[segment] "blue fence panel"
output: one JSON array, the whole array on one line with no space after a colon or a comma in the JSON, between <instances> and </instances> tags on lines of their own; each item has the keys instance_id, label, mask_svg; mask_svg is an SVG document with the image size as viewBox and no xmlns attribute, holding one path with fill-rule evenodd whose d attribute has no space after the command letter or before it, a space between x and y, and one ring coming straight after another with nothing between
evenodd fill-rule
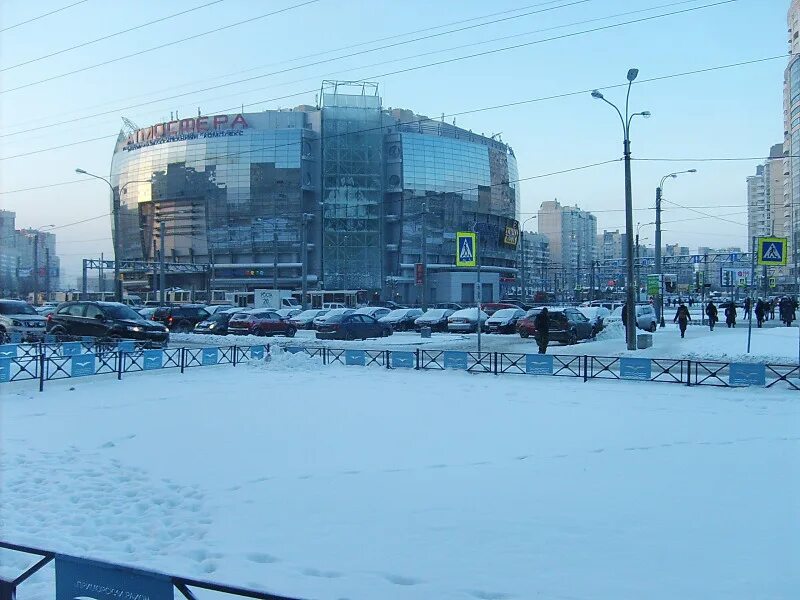
<instances>
[{"instance_id":1,"label":"blue fence panel","mask_svg":"<svg viewBox=\"0 0 800 600\"><path fill-rule=\"evenodd\" d=\"M459 351L445 351L443 359L444 369L453 369L466 370L468 367L468 353Z\"/></svg>"},{"instance_id":2,"label":"blue fence panel","mask_svg":"<svg viewBox=\"0 0 800 600\"><path fill-rule=\"evenodd\" d=\"M71 377L77 377L93 375L95 374L96 366L96 356L93 354L81 354L83 355L73 356L71 359L70 373Z\"/></svg>"},{"instance_id":3,"label":"blue fence panel","mask_svg":"<svg viewBox=\"0 0 800 600\"><path fill-rule=\"evenodd\" d=\"M285 351L289 353L294 354L300 353L304 351L304 348L300 347L294 347L288 346L290 347L285 347L284 350Z\"/></svg>"},{"instance_id":4,"label":"blue fence panel","mask_svg":"<svg viewBox=\"0 0 800 600\"><path fill-rule=\"evenodd\" d=\"M15 344L5 344L0 346L0 358L16 358L18 355L18 346Z\"/></svg>"},{"instance_id":5,"label":"blue fence panel","mask_svg":"<svg viewBox=\"0 0 800 600\"><path fill-rule=\"evenodd\" d=\"M526 374L543 375L552 375L554 361L552 356L544 354L526 354Z\"/></svg>"},{"instance_id":6,"label":"blue fence panel","mask_svg":"<svg viewBox=\"0 0 800 600\"><path fill-rule=\"evenodd\" d=\"M11 370L12 358L0 358L0 382L9 382L11 379Z\"/></svg>"},{"instance_id":7,"label":"blue fence panel","mask_svg":"<svg viewBox=\"0 0 800 600\"><path fill-rule=\"evenodd\" d=\"M650 359L644 358L621 357L620 360L620 377L624 379L628 379L649 381L652 376L652 364Z\"/></svg>"},{"instance_id":8,"label":"blue fence panel","mask_svg":"<svg viewBox=\"0 0 800 600\"><path fill-rule=\"evenodd\" d=\"M414 352L404 351L391 351L390 356L390 364L392 368L414 368L416 363L416 357Z\"/></svg>"},{"instance_id":9,"label":"blue fence panel","mask_svg":"<svg viewBox=\"0 0 800 600\"><path fill-rule=\"evenodd\" d=\"M143 370L161 369L164 361L164 354L163 350L157 349L149 349L143 351Z\"/></svg>"},{"instance_id":10,"label":"blue fence panel","mask_svg":"<svg viewBox=\"0 0 800 600\"><path fill-rule=\"evenodd\" d=\"M350 365L365 366L366 355L365 351L361 350L345 350L345 364Z\"/></svg>"},{"instance_id":11,"label":"blue fence panel","mask_svg":"<svg viewBox=\"0 0 800 600\"><path fill-rule=\"evenodd\" d=\"M264 358L265 350L265 346L252 346L250 349L250 358L260 360ZM302 349L295 349L299 351Z\"/></svg>"},{"instance_id":12,"label":"blue fence panel","mask_svg":"<svg viewBox=\"0 0 800 600\"><path fill-rule=\"evenodd\" d=\"M61 346L60 350L62 356L75 356L79 355L83 353L83 346L81 342L64 342Z\"/></svg>"},{"instance_id":13,"label":"blue fence panel","mask_svg":"<svg viewBox=\"0 0 800 600\"><path fill-rule=\"evenodd\" d=\"M741 363L731 363L729 369L729 384L733 386L766 386L766 368L764 364Z\"/></svg>"},{"instance_id":14,"label":"blue fence panel","mask_svg":"<svg viewBox=\"0 0 800 600\"><path fill-rule=\"evenodd\" d=\"M202 353L201 364L205 366L210 365L217 365L219 358L219 350L216 346L211 348L203 348Z\"/></svg>"},{"instance_id":15,"label":"blue fence panel","mask_svg":"<svg viewBox=\"0 0 800 600\"><path fill-rule=\"evenodd\" d=\"M99 598L103 597L125 599L172 600L176 596L170 576L136 570L112 564L61 555L57 555L55 563L56 583L55 600L72 600L76 598Z\"/></svg>"}]
</instances>

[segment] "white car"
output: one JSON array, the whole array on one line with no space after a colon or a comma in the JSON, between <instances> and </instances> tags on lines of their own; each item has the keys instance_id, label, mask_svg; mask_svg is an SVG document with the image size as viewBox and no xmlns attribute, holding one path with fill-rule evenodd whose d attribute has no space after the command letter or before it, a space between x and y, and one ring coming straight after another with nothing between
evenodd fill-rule
<instances>
[{"instance_id":1,"label":"white car","mask_svg":"<svg viewBox=\"0 0 800 600\"><path fill-rule=\"evenodd\" d=\"M208 305L203 309L211 315L215 314L218 312L226 311L237 308L230 304L219 304L215 305Z\"/></svg>"},{"instance_id":2,"label":"white car","mask_svg":"<svg viewBox=\"0 0 800 600\"><path fill-rule=\"evenodd\" d=\"M274 311L283 319L290 319L295 316L302 312L302 308L284 308Z\"/></svg>"},{"instance_id":3,"label":"white car","mask_svg":"<svg viewBox=\"0 0 800 600\"><path fill-rule=\"evenodd\" d=\"M313 329L313 323L316 318L321 317L328 313L329 311L325 309L308 309L294 316L289 320L296 326L298 330L303 329Z\"/></svg>"},{"instance_id":4,"label":"white car","mask_svg":"<svg viewBox=\"0 0 800 600\"><path fill-rule=\"evenodd\" d=\"M453 332L472 333L477 332L478 328L478 321L480 318L480 324L483 328L489 317L485 312L481 311L479 317L477 308L473 307L460 310L453 313L448 319L448 331Z\"/></svg>"},{"instance_id":5,"label":"white car","mask_svg":"<svg viewBox=\"0 0 800 600\"><path fill-rule=\"evenodd\" d=\"M327 318L334 316L346 315L355 312L354 309L346 308L343 307L339 308L335 308L330 310L323 315L314 318L313 323L313 328L316 329L317 327L325 322Z\"/></svg>"},{"instance_id":6,"label":"white car","mask_svg":"<svg viewBox=\"0 0 800 600\"><path fill-rule=\"evenodd\" d=\"M42 339L45 333L47 319L41 315L27 302L15 300L0 300L0 338L5 342L13 332L21 335L23 341L38 341Z\"/></svg>"},{"instance_id":7,"label":"white car","mask_svg":"<svg viewBox=\"0 0 800 600\"><path fill-rule=\"evenodd\" d=\"M518 308L501 309L492 314L486 321L486 328L489 332L504 333L515 333L516 329L517 321L525 316L526 312Z\"/></svg>"},{"instance_id":8,"label":"white car","mask_svg":"<svg viewBox=\"0 0 800 600\"><path fill-rule=\"evenodd\" d=\"M391 309L384 307L366 306L368 307L363 307L356 310L356 314L364 314L372 317L377 320L379 320L390 313Z\"/></svg>"},{"instance_id":9,"label":"white car","mask_svg":"<svg viewBox=\"0 0 800 600\"><path fill-rule=\"evenodd\" d=\"M323 303L322 308L330 310L333 309L346 308L346 307L343 303L329 302L327 303Z\"/></svg>"},{"instance_id":10,"label":"white car","mask_svg":"<svg viewBox=\"0 0 800 600\"><path fill-rule=\"evenodd\" d=\"M608 308L601 306L590 306L586 307L582 306L577 309L592 323L593 328L593 332L595 335L601 331L605 327L606 321L612 313Z\"/></svg>"},{"instance_id":11,"label":"white car","mask_svg":"<svg viewBox=\"0 0 800 600\"><path fill-rule=\"evenodd\" d=\"M655 312L652 306L648 304L641 305L636 305L636 318L637 328L645 330L652 333L656 331L658 326ZM606 325L617 323L622 323L622 305L613 311L604 321Z\"/></svg>"}]
</instances>

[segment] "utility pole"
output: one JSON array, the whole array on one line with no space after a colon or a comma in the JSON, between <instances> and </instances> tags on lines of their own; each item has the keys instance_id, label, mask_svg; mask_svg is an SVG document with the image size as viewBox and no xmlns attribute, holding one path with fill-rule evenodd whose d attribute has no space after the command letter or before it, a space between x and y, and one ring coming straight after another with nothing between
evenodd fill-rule
<instances>
[{"instance_id":1,"label":"utility pole","mask_svg":"<svg viewBox=\"0 0 800 600\"><path fill-rule=\"evenodd\" d=\"M520 301L524 303L526 296L526 284L525 277L526 273L525 264L524 232L523 227L520 228L519 237L520 251L519 253L521 257L520 262Z\"/></svg>"},{"instance_id":2,"label":"utility pole","mask_svg":"<svg viewBox=\"0 0 800 600\"><path fill-rule=\"evenodd\" d=\"M423 201L421 208L422 208L421 217L421 232L422 236L421 245L422 276L421 299L421 307L423 311L427 310L428 295L427 292L427 234L426 220L427 212L427 203Z\"/></svg>"},{"instance_id":3,"label":"utility pole","mask_svg":"<svg viewBox=\"0 0 800 600\"><path fill-rule=\"evenodd\" d=\"M165 221L161 221L159 225L160 241L159 264L159 301L162 306L166 304L165 268L165 245L166 225Z\"/></svg>"},{"instance_id":4,"label":"utility pole","mask_svg":"<svg viewBox=\"0 0 800 600\"><path fill-rule=\"evenodd\" d=\"M82 259L82 275L81 296L81 300L86 300L88 291L87 272L87 259Z\"/></svg>"},{"instance_id":5,"label":"utility pole","mask_svg":"<svg viewBox=\"0 0 800 600\"><path fill-rule=\"evenodd\" d=\"M45 246L45 283L44 298L45 302L49 300L50 288L50 255L49 248Z\"/></svg>"},{"instance_id":6,"label":"utility pole","mask_svg":"<svg viewBox=\"0 0 800 600\"><path fill-rule=\"evenodd\" d=\"M40 235L38 229L34 236L33 263L34 261L34 272L33 303L34 305L38 304L39 284L40 284L39 277L39 243Z\"/></svg>"},{"instance_id":7,"label":"utility pole","mask_svg":"<svg viewBox=\"0 0 800 600\"><path fill-rule=\"evenodd\" d=\"M595 301L596 274L595 276L596 265L596 261L594 259L591 264L591 293L590 297L591 301Z\"/></svg>"},{"instance_id":8,"label":"utility pole","mask_svg":"<svg viewBox=\"0 0 800 600\"><path fill-rule=\"evenodd\" d=\"M637 230L636 239L635 243L636 247L635 249L636 263L636 299L638 302L639 296L639 291L641 288L641 270L640 253L639 236L638 227Z\"/></svg>"},{"instance_id":9,"label":"utility pole","mask_svg":"<svg viewBox=\"0 0 800 600\"><path fill-rule=\"evenodd\" d=\"M273 248L274 252L273 263L273 289L276 290L278 289L278 237L277 233L276 224L273 220Z\"/></svg>"},{"instance_id":10,"label":"utility pole","mask_svg":"<svg viewBox=\"0 0 800 600\"><path fill-rule=\"evenodd\" d=\"M482 293L481 276L481 265L480 258L481 254L479 250L479 239L478 234L476 231L475 245L474 252L475 252L477 275L477 289L478 287L477 296L477 336L478 358L480 362L481 344L481 331L482 327L481 316Z\"/></svg>"},{"instance_id":11,"label":"utility pole","mask_svg":"<svg viewBox=\"0 0 800 600\"><path fill-rule=\"evenodd\" d=\"M753 236L751 244L751 274L750 289L748 292L748 297L750 297L750 308L748 322L747 353L750 354L752 329L752 316L755 309L754 294L752 293L755 287L755 274L756 266L757 240L756 236Z\"/></svg>"},{"instance_id":12,"label":"utility pole","mask_svg":"<svg viewBox=\"0 0 800 600\"><path fill-rule=\"evenodd\" d=\"M98 285L98 292L100 293L100 297L101 301L105 299L104 296L105 289L104 272L104 255L105 254L101 253L100 258L99 274Z\"/></svg>"},{"instance_id":13,"label":"utility pole","mask_svg":"<svg viewBox=\"0 0 800 600\"><path fill-rule=\"evenodd\" d=\"M661 238L662 234L661 216L662 188L660 184L656 189L655 209L656 213L655 220L655 270L659 277L659 290L658 299L655 305L657 313L656 317L661 328L665 327L665 321L663 313L663 305L664 291L661 246L662 242Z\"/></svg>"},{"instance_id":14,"label":"utility pole","mask_svg":"<svg viewBox=\"0 0 800 600\"><path fill-rule=\"evenodd\" d=\"M301 236L302 263L301 274L301 305L303 310L307 310L307 286L308 264L307 223L310 221L311 215L307 213L302 213Z\"/></svg>"}]
</instances>

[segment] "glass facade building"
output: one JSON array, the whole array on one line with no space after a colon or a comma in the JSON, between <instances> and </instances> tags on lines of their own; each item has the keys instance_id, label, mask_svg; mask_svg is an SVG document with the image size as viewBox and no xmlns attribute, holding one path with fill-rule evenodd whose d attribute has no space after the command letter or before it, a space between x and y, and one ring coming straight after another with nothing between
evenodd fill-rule
<instances>
[{"instance_id":1,"label":"glass facade building","mask_svg":"<svg viewBox=\"0 0 800 600\"><path fill-rule=\"evenodd\" d=\"M175 283L184 287L247 290L274 286L299 290L305 261L308 289L368 291L373 298L418 302L420 294L414 267L427 255L430 301L454 300L447 274L461 272L454 266L455 232L470 229L479 233L482 263L498 284L491 296L500 296L504 285L512 286L516 272L516 238L519 209L516 159L507 144L408 111L383 109L376 84L324 82L319 107L302 106L289 110L183 118L120 134L112 160L111 180L121 199L120 237L124 259L158 260L163 230L166 261L213 264L213 282L194 273Z\"/></svg>"}]
</instances>

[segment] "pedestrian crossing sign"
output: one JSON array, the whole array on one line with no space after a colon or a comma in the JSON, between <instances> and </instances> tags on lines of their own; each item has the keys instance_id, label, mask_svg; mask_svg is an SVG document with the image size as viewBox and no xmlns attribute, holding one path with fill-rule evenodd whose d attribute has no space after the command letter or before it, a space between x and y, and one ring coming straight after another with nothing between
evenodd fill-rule
<instances>
[{"instance_id":1,"label":"pedestrian crossing sign","mask_svg":"<svg viewBox=\"0 0 800 600\"><path fill-rule=\"evenodd\" d=\"M477 234L473 232L457 232L456 237L457 248L456 249L456 266L461 267L477 267L477 258L476 254L477 248Z\"/></svg>"},{"instance_id":2,"label":"pedestrian crossing sign","mask_svg":"<svg viewBox=\"0 0 800 600\"><path fill-rule=\"evenodd\" d=\"M783 266L787 264L787 256L788 242L787 238L767 237L758 237L758 252L757 257L759 265Z\"/></svg>"}]
</instances>

